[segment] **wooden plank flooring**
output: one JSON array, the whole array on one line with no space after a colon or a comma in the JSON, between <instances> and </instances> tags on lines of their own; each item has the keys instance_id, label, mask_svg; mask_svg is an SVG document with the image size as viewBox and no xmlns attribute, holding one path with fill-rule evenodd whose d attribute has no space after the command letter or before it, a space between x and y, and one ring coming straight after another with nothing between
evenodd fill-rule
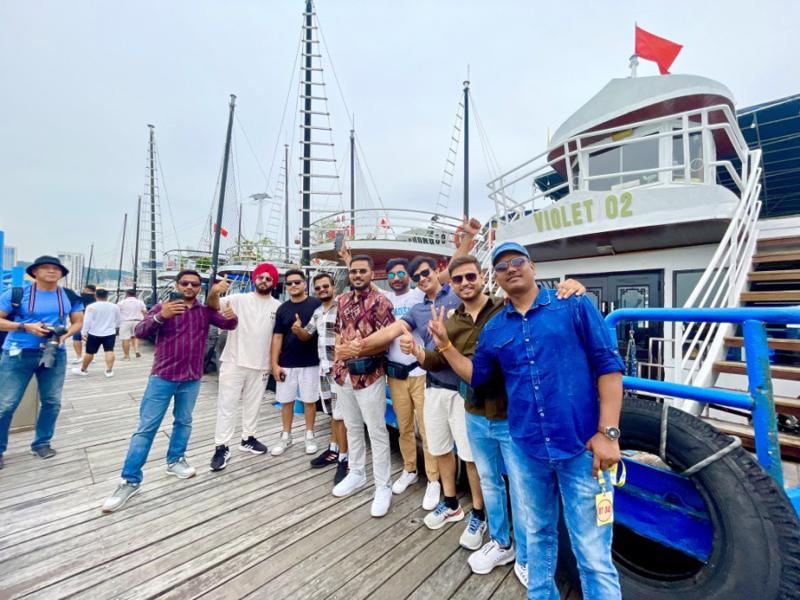
<instances>
[{"instance_id":1,"label":"wooden plank flooring","mask_svg":"<svg viewBox=\"0 0 800 600\"><path fill-rule=\"evenodd\" d=\"M107 516L100 512L101 503L115 488L130 436L138 422L138 402L144 389L151 360L148 346L142 359L117 363L115 378L106 380L98 363L86 379L68 373L53 447L59 451L55 458L43 461L30 455L31 430L11 434L0 481L0 598L62 598L287 599L522 598L526 595L508 566L483 577L471 574L466 562L469 553L457 546L463 523L430 532L422 522L425 512L420 508L424 482L395 498L389 514L380 520L369 517L372 487L343 500L331 496L333 469L311 470L300 443L280 457L246 455L233 448L228 468L218 474L209 471L215 417L216 377L205 377L194 415L193 431L186 458L198 469L197 477L182 482L164 472L164 458L172 423L169 414L158 434L145 469L143 488L122 510ZM275 443L280 430L279 411L265 403L259 430L263 442ZM328 441L329 417L319 415L316 428L320 446ZM393 477L403 466L397 451L393 452ZM302 418L295 418L295 433L299 439Z\"/></svg>"}]
</instances>

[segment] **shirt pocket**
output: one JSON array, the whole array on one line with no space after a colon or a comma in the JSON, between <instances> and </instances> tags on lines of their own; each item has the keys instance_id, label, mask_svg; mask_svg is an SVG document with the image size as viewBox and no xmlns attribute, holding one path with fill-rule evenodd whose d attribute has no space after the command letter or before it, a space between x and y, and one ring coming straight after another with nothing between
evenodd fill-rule
<instances>
[{"instance_id":1,"label":"shirt pocket","mask_svg":"<svg viewBox=\"0 0 800 600\"><path fill-rule=\"evenodd\" d=\"M501 365L516 365L520 364L521 358L521 350L516 348L517 344L513 336L505 333L499 339L493 342L492 347L496 357Z\"/></svg>"}]
</instances>

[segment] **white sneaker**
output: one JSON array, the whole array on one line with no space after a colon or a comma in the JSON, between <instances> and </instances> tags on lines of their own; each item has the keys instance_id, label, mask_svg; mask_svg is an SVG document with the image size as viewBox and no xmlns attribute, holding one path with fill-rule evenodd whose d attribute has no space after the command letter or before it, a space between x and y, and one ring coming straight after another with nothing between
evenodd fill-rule
<instances>
[{"instance_id":1,"label":"white sneaker","mask_svg":"<svg viewBox=\"0 0 800 600\"><path fill-rule=\"evenodd\" d=\"M313 431L307 430L305 436L305 450L306 454L315 454L318 450L318 446Z\"/></svg>"},{"instance_id":2,"label":"white sneaker","mask_svg":"<svg viewBox=\"0 0 800 600\"><path fill-rule=\"evenodd\" d=\"M441 485L439 481L428 482L422 504L422 508L425 510L430 511L435 509L439 502L441 491Z\"/></svg>"},{"instance_id":3,"label":"white sneaker","mask_svg":"<svg viewBox=\"0 0 800 600\"><path fill-rule=\"evenodd\" d=\"M525 589L529 588L528 587L528 568L527 564L524 565L518 562L515 562L514 567L514 572L516 576Z\"/></svg>"},{"instance_id":4,"label":"white sneaker","mask_svg":"<svg viewBox=\"0 0 800 600\"><path fill-rule=\"evenodd\" d=\"M487 529L487 524L485 520L479 520L472 511L466 527L460 538L459 543L462 547L471 550L479 550L483 544L483 539Z\"/></svg>"},{"instance_id":5,"label":"white sneaker","mask_svg":"<svg viewBox=\"0 0 800 600\"><path fill-rule=\"evenodd\" d=\"M80 358L73 358L71 362L71 364L76 365L82 362Z\"/></svg>"},{"instance_id":6,"label":"white sneaker","mask_svg":"<svg viewBox=\"0 0 800 600\"><path fill-rule=\"evenodd\" d=\"M435 510L429 513L424 519L424 524L430 529L437 530L443 527L448 523L461 521L464 517L463 509L460 505L455 509L451 509L447 507L444 500L440 501Z\"/></svg>"},{"instance_id":7,"label":"white sneaker","mask_svg":"<svg viewBox=\"0 0 800 600\"><path fill-rule=\"evenodd\" d=\"M291 432L282 432L279 442L275 444L270 452L271 456L278 456L284 453L292 444Z\"/></svg>"},{"instance_id":8,"label":"white sneaker","mask_svg":"<svg viewBox=\"0 0 800 600\"><path fill-rule=\"evenodd\" d=\"M344 497L352 494L365 486L367 482L365 475L359 475L351 472L338 484L332 489L332 495L336 497Z\"/></svg>"},{"instance_id":9,"label":"white sneaker","mask_svg":"<svg viewBox=\"0 0 800 600\"><path fill-rule=\"evenodd\" d=\"M408 472L404 470L398 479L393 484L391 489L394 494L402 494L411 485L418 481L418 474L415 472Z\"/></svg>"},{"instance_id":10,"label":"white sneaker","mask_svg":"<svg viewBox=\"0 0 800 600\"><path fill-rule=\"evenodd\" d=\"M392 490L389 486L385 486L376 489L373 501L371 507L371 517L384 517L388 512L391 504L392 496Z\"/></svg>"},{"instance_id":11,"label":"white sneaker","mask_svg":"<svg viewBox=\"0 0 800 600\"><path fill-rule=\"evenodd\" d=\"M109 371L107 371L109 370L105 371L105 377L107 378L111 378L115 375L114 374L113 370Z\"/></svg>"},{"instance_id":12,"label":"white sneaker","mask_svg":"<svg viewBox=\"0 0 800 600\"><path fill-rule=\"evenodd\" d=\"M81 367L77 366L72 368L71 372L76 375L81 376L88 376L88 372L81 369Z\"/></svg>"},{"instance_id":13,"label":"white sneaker","mask_svg":"<svg viewBox=\"0 0 800 600\"><path fill-rule=\"evenodd\" d=\"M496 566L505 565L515 560L515 551L513 545L506 549L502 548L496 541L491 540L481 548L470 555L468 559L468 563L473 572L477 574L489 574ZM515 573L519 564L515 563ZM527 579L527 568L525 576Z\"/></svg>"}]
</instances>

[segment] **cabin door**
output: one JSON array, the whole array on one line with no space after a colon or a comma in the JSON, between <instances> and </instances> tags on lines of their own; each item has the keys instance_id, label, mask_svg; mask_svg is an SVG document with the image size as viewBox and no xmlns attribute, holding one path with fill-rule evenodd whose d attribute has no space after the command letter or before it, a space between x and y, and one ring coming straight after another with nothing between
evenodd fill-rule
<instances>
[{"instance_id":1,"label":"cabin door","mask_svg":"<svg viewBox=\"0 0 800 600\"><path fill-rule=\"evenodd\" d=\"M605 316L614 310L622 308L638 308L663 307L663 271L633 271L635 272L600 274L571 274L566 277L576 279L587 287L587 296L600 311ZM663 338L663 324L659 322L645 321L620 323L617 327L617 335L620 346L620 351L625 358L630 332L633 331L637 349L637 361L648 362L651 338ZM653 345L653 351L657 350Z\"/></svg>"}]
</instances>

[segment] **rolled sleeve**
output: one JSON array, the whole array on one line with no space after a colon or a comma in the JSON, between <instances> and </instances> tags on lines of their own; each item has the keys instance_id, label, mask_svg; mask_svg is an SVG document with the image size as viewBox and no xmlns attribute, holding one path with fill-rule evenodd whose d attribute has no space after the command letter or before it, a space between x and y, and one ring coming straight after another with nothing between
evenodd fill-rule
<instances>
[{"instance_id":1,"label":"rolled sleeve","mask_svg":"<svg viewBox=\"0 0 800 600\"><path fill-rule=\"evenodd\" d=\"M152 307L143 320L136 325L134 332L135 337L140 338L146 338L156 333L162 324L157 322L154 317L160 313L161 309L161 304L159 303Z\"/></svg>"},{"instance_id":2,"label":"rolled sleeve","mask_svg":"<svg viewBox=\"0 0 800 600\"><path fill-rule=\"evenodd\" d=\"M406 322L410 326L412 331L418 330L418 324L415 317L415 312L413 308L406 313L406 314L401 317L401 320Z\"/></svg>"},{"instance_id":3,"label":"rolled sleeve","mask_svg":"<svg viewBox=\"0 0 800 600\"><path fill-rule=\"evenodd\" d=\"M599 376L614 372L624 372L624 364L606 323L598 309L589 301L587 297L583 295L576 304L577 318L579 326L579 333L585 345L587 356L596 376Z\"/></svg>"}]
</instances>

